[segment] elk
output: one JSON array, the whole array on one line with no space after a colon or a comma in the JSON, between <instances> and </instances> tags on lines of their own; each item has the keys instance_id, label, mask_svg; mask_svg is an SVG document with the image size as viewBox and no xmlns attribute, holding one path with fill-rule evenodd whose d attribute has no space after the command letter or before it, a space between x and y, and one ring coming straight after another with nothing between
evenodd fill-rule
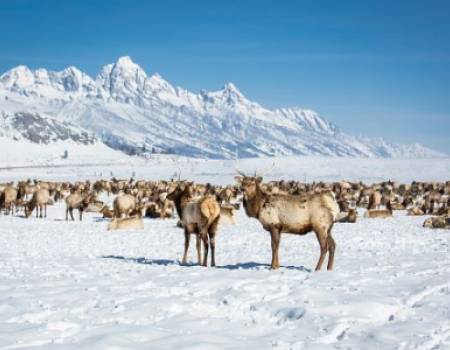
<instances>
[{"instance_id":1,"label":"elk","mask_svg":"<svg viewBox=\"0 0 450 350\"><path fill-rule=\"evenodd\" d=\"M133 196L128 194L124 194L116 197L113 203L114 212L114 216L121 219L122 215L129 216L132 211L136 209L136 198Z\"/></svg>"},{"instance_id":2,"label":"elk","mask_svg":"<svg viewBox=\"0 0 450 350\"><path fill-rule=\"evenodd\" d=\"M178 212L184 229L185 238L184 253L182 263L186 263L190 237L191 234L196 234L197 238L197 254L199 264L200 262L200 238L203 240L204 252L202 265L207 266L208 249L211 248L211 266L215 266L215 237L217 230L220 217L220 207L214 196L204 196L198 199L193 199L194 188L192 183L183 185L179 186L172 192L168 194L167 199L173 201Z\"/></svg>"},{"instance_id":3,"label":"elk","mask_svg":"<svg viewBox=\"0 0 450 350\"><path fill-rule=\"evenodd\" d=\"M235 217L235 210L238 210L239 208L238 206L229 204L222 204L220 207L220 223L223 224L235 225L236 224Z\"/></svg>"},{"instance_id":4,"label":"elk","mask_svg":"<svg viewBox=\"0 0 450 350\"><path fill-rule=\"evenodd\" d=\"M11 186L7 186L3 191L1 195L1 201L8 215L10 212L13 216L15 207L18 197L18 190L15 188Z\"/></svg>"},{"instance_id":5,"label":"elk","mask_svg":"<svg viewBox=\"0 0 450 350\"><path fill-rule=\"evenodd\" d=\"M44 216L47 217L47 207L50 197L49 191L46 189L40 189L35 192L34 193L32 198L25 206L25 216L28 218L36 207L36 217L38 217L38 215L41 219L43 216L43 209L45 210L45 214Z\"/></svg>"},{"instance_id":6,"label":"elk","mask_svg":"<svg viewBox=\"0 0 450 350\"><path fill-rule=\"evenodd\" d=\"M336 222L343 223L355 223L357 220L357 211L354 209L349 209L347 214L337 219Z\"/></svg>"},{"instance_id":7,"label":"elk","mask_svg":"<svg viewBox=\"0 0 450 350\"><path fill-rule=\"evenodd\" d=\"M113 218L114 216L114 211L109 208L109 207L105 205L100 211L100 212L103 216L103 218Z\"/></svg>"},{"instance_id":8,"label":"elk","mask_svg":"<svg viewBox=\"0 0 450 350\"><path fill-rule=\"evenodd\" d=\"M369 218L387 218L392 217L392 210L391 203L388 201L386 205L386 209L384 210L380 209L368 210L365 212L364 217Z\"/></svg>"},{"instance_id":9,"label":"elk","mask_svg":"<svg viewBox=\"0 0 450 350\"><path fill-rule=\"evenodd\" d=\"M440 217L433 217L429 218L424 221L423 227L428 228L435 228L450 229L450 218L442 216L438 216Z\"/></svg>"},{"instance_id":10,"label":"elk","mask_svg":"<svg viewBox=\"0 0 450 350\"><path fill-rule=\"evenodd\" d=\"M75 192L66 197L66 215L65 220L68 221L68 217L70 213L71 220L74 221L73 210L77 209L79 213L79 220L82 221L82 215L84 210L88 207L90 199L88 196L82 196L79 192Z\"/></svg>"},{"instance_id":11,"label":"elk","mask_svg":"<svg viewBox=\"0 0 450 350\"><path fill-rule=\"evenodd\" d=\"M416 207L413 207L408 210L407 215L412 216L416 216L425 215L424 211L420 208Z\"/></svg>"},{"instance_id":12,"label":"elk","mask_svg":"<svg viewBox=\"0 0 450 350\"><path fill-rule=\"evenodd\" d=\"M375 191L370 194L369 199L368 210L377 209L379 208L381 204L382 196L380 192L379 191Z\"/></svg>"},{"instance_id":13,"label":"elk","mask_svg":"<svg viewBox=\"0 0 450 350\"><path fill-rule=\"evenodd\" d=\"M320 270L327 253L329 253L327 269L332 270L334 261L334 257L336 244L331 234L332 227L339 211L339 207L331 191L326 191L298 196L294 195L276 194L268 194L262 190L261 185L262 181L262 177L258 176L251 177L239 172L240 175L235 178L240 184L244 193L243 202L244 208L248 216L259 220L266 231L270 232L271 236L272 257L271 268L276 269L280 268L279 257L279 246L281 237L281 233L288 233L304 235L314 230L320 246L320 256L315 269Z\"/></svg>"},{"instance_id":14,"label":"elk","mask_svg":"<svg viewBox=\"0 0 450 350\"><path fill-rule=\"evenodd\" d=\"M137 212L137 215L135 216L124 218L113 218L109 224L108 226L108 230L124 230L139 229L143 229L144 227L143 221L142 219L142 215L140 215L140 212Z\"/></svg>"}]
</instances>

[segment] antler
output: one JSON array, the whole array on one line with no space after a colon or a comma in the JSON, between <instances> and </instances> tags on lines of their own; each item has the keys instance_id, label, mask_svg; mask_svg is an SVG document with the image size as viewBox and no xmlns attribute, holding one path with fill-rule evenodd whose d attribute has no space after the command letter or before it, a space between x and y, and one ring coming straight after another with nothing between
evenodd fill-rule
<instances>
[{"instance_id":1,"label":"antler","mask_svg":"<svg viewBox=\"0 0 450 350\"><path fill-rule=\"evenodd\" d=\"M243 172L239 170L237 166L238 165L238 161L239 160L235 159L235 170L237 173L238 174L244 177L247 177L247 175L243 173Z\"/></svg>"},{"instance_id":2,"label":"antler","mask_svg":"<svg viewBox=\"0 0 450 350\"><path fill-rule=\"evenodd\" d=\"M266 175L268 173L275 167L275 162L273 162L271 166L267 167L261 172L259 172L255 171L255 177L259 176L262 177Z\"/></svg>"}]
</instances>

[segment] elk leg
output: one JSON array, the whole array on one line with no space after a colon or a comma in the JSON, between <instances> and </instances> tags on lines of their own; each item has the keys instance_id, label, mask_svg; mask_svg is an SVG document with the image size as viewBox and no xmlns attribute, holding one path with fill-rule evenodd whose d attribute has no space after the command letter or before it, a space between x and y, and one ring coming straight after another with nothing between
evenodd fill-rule
<instances>
[{"instance_id":1,"label":"elk leg","mask_svg":"<svg viewBox=\"0 0 450 350\"><path fill-rule=\"evenodd\" d=\"M190 234L186 228L184 230L185 239L184 248L184 253L182 261L182 264L186 264L187 262L187 255L189 246L190 238Z\"/></svg>"},{"instance_id":2,"label":"elk leg","mask_svg":"<svg viewBox=\"0 0 450 350\"><path fill-rule=\"evenodd\" d=\"M277 228L272 228L271 233L271 237L272 257L271 268L273 269L277 269L280 267L278 254L280 239L280 232Z\"/></svg>"},{"instance_id":3,"label":"elk leg","mask_svg":"<svg viewBox=\"0 0 450 350\"><path fill-rule=\"evenodd\" d=\"M211 266L216 266L215 259L215 236L217 231L220 218L220 216L218 216L211 224L208 229L209 239L210 237L211 257Z\"/></svg>"},{"instance_id":4,"label":"elk leg","mask_svg":"<svg viewBox=\"0 0 450 350\"><path fill-rule=\"evenodd\" d=\"M66 215L65 220L68 221L68 217L69 209L70 208L66 207Z\"/></svg>"},{"instance_id":5,"label":"elk leg","mask_svg":"<svg viewBox=\"0 0 450 350\"><path fill-rule=\"evenodd\" d=\"M327 240L328 249L329 255L328 259L327 270L332 270L333 268L334 259L335 247L336 245L334 240L332 236L331 235L331 228L330 228Z\"/></svg>"},{"instance_id":6,"label":"elk leg","mask_svg":"<svg viewBox=\"0 0 450 350\"><path fill-rule=\"evenodd\" d=\"M326 231L319 231L319 233L316 232L316 235L319 242L320 248L320 257L317 264L315 269L316 271L320 270L328 250L327 243L327 236Z\"/></svg>"},{"instance_id":7,"label":"elk leg","mask_svg":"<svg viewBox=\"0 0 450 350\"><path fill-rule=\"evenodd\" d=\"M196 235L196 246L197 256L198 264L201 265L201 240L199 235L197 233Z\"/></svg>"},{"instance_id":8,"label":"elk leg","mask_svg":"<svg viewBox=\"0 0 450 350\"><path fill-rule=\"evenodd\" d=\"M203 258L203 262L202 264L205 268L207 265L207 259L208 255L209 243L208 234L206 233L202 233L204 234L200 234L203 241L204 253Z\"/></svg>"},{"instance_id":9,"label":"elk leg","mask_svg":"<svg viewBox=\"0 0 450 350\"><path fill-rule=\"evenodd\" d=\"M47 218L47 204L45 204L45 218Z\"/></svg>"},{"instance_id":10,"label":"elk leg","mask_svg":"<svg viewBox=\"0 0 450 350\"><path fill-rule=\"evenodd\" d=\"M79 209L79 215L80 223L82 220L82 216L83 210L81 209Z\"/></svg>"},{"instance_id":11,"label":"elk leg","mask_svg":"<svg viewBox=\"0 0 450 350\"><path fill-rule=\"evenodd\" d=\"M70 208L69 211L70 216L72 221L74 221L73 210L73 208Z\"/></svg>"},{"instance_id":12,"label":"elk leg","mask_svg":"<svg viewBox=\"0 0 450 350\"><path fill-rule=\"evenodd\" d=\"M211 254L211 266L216 266L215 261L215 232L210 232L209 235L210 240Z\"/></svg>"}]
</instances>

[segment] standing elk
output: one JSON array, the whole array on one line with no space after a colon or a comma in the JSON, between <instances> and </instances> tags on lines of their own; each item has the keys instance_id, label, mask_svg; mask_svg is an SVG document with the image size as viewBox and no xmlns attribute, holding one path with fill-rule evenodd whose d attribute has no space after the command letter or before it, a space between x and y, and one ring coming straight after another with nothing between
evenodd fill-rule
<instances>
[{"instance_id":1,"label":"standing elk","mask_svg":"<svg viewBox=\"0 0 450 350\"><path fill-rule=\"evenodd\" d=\"M316 271L321 269L326 254L329 253L327 269L332 271L336 244L331 234L332 227L339 211L339 207L331 191L327 191L299 196L280 194L268 194L262 190L261 185L262 181L262 177L249 177L244 174L238 173L242 176L237 176L236 179L240 184L244 193L243 203L247 216L258 219L261 223L263 228L271 234L272 257L271 268L277 270L280 266L278 255L281 233L305 234L314 230L320 246L320 257L316 266Z\"/></svg>"},{"instance_id":2,"label":"standing elk","mask_svg":"<svg viewBox=\"0 0 450 350\"><path fill-rule=\"evenodd\" d=\"M49 191L46 189L40 189L35 192L34 193L32 198L25 206L25 216L28 218L36 207L36 217L38 217L38 215L41 219L43 216L43 209L45 210L45 214L44 216L47 217L47 206L49 202L50 196Z\"/></svg>"},{"instance_id":3,"label":"standing elk","mask_svg":"<svg viewBox=\"0 0 450 350\"><path fill-rule=\"evenodd\" d=\"M202 265L207 266L208 249L211 248L211 266L215 266L215 237L217 230L220 217L220 207L214 196L204 196L197 199L193 198L194 189L192 184L186 184L178 187L166 197L174 202L178 213L181 214L180 218L184 229L185 241L184 252L182 262L184 265L186 263L190 237L191 234L196 234L197 238L197 255L200 264L200 244L199 237L203 242L204 252Z\"/></svg>"},{"instance_id":4,"label":"standing elk","mask_svg":"<svg viewBox=\"0 0 450 350\"><path fill-rule=\"evenodd\" d=\"M121 218L123 214L127 217L128 217L132 211L136 209L136 198L133 196L129 194L124 194L116 197L113 203L114 215L117 218Z\"/></svg>"},{"instance_id":5,"label":"standing elk","mask_svg":"<svg viewBox=\"0 0 450 350\"><path fill-rule=\"evenodd\" d=\"M82 217L83 213L86 209L88 207L89 203L90 200L88 196L84 196L77 192L75 192L66 197L66 213L65 220L68 221L69 214L70 214L71 220L74 221L73 210L77 209L79 213L79 220L82 221Z\"/></svg>"},{"instance_id":6,"label":"standing elk","mask_svg":"<svg viewBox=\"0 0 450 350\"><path fill-rule=\"evenodd\" d=\"M0 201L6 212L8 214L14 215L14 210L17 202L18 196L18 190L15 188L11 186L6 186L1 194L1 198Z\"/></svg>"}]
</instances>

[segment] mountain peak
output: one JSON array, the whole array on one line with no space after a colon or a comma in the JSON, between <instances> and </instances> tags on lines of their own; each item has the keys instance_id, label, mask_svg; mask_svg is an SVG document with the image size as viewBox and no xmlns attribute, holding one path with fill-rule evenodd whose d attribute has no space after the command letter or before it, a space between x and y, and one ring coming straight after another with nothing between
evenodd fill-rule
<instances>
[{"instance_id":1,"label":"mountain peak","mask_svg":"<svg viewBox=\"0 0 450 350\"><path fill-rule=\"evenodd\" d=\"M142 69L139 65L132 61L131 57L129 56L123 56L118 58L115 64L116 67L122 67L122 68L135 70L138 69Z\"/></svg>"},{"instance_id":2,"label":"mountain peak","mask_svg":"<svg viewBox=\"0 0 450 350\"><path fill-rule=\"evenodd\" d=\"M229 82L225 84L223 88L223 91L227 93L237 95L243 97L243 95L238 89L232 82Z\"/></svg>"}]
</instances>

